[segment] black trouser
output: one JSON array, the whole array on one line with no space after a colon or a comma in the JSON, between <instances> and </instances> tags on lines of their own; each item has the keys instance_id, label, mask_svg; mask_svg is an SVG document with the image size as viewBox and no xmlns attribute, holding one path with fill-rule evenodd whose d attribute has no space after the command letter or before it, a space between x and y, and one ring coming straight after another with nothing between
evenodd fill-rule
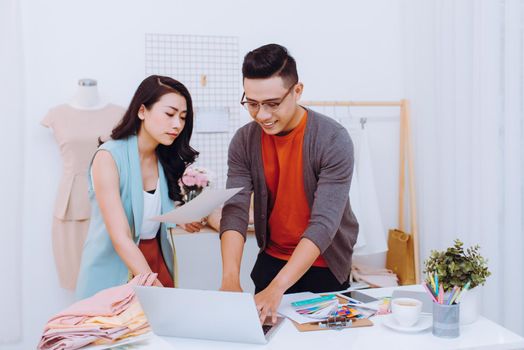
<instances>
[{"instance_id":1,"label":"black trouser","mask_svg":"<svg viewBox=\"0 0 524 350\"><path fill-rule=\"evenodd\" d=\"M285 292L284 294L310 291L308 292L319 293L343 290L349 288L349 281L340 284L329 268L312 266L298 281ZM251 274L251 278L255 285L255 293L258 293L267 287L282 268L288 261L275 258L263 252L258 255Z\"/></svg>"}]
</instances>

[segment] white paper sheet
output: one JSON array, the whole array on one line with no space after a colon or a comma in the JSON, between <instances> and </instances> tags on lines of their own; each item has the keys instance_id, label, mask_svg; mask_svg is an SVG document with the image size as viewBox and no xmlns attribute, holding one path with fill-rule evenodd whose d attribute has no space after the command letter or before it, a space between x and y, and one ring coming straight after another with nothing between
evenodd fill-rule
<instances>
[{"instance_id":1,"label":"white paper sheet","mask_svg":"<svg viewBox=\"0 0 524 350\"><path fill-rule=\"evenodd\" d=\"M179 224L183 224L200 221L200 220L208 215L214 210L241 190L243 188L221 189L211 189L207 188L202 191L202 193L192 200L185 204L163 215L150 218L149 220Z\"/></svg>"},{"instance_id":2,"label":"white paper sheet","mask_svg":"<svg viewBox=\"0 0 524 350\"><path fill-rule=\"evenodd\" d=\"M318 322L318 319L316 320L312 318L306 317L299 314L295 311L291 304L292 302L319 297L321 296L315 293L307 292L300 292L302 293L285 294L282 299L279 307L276 311L283 316L288 318L300 324L308 323L313 322Z\"/></svg>"}]
</instances>

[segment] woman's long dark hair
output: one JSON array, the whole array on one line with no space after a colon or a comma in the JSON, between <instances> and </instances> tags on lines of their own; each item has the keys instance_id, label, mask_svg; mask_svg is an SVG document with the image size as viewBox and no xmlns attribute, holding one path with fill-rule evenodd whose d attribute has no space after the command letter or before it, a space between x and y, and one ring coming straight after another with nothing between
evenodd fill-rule
<instances>
[{"instance_id":1,"label":"woman's long dark hair","mask_svg":"<svg viewBox=\"0 0 524 350\"><path fill-rule=\"evenodd\" d=\"M132 135L137 135L141 126L142 120L138 116L139 109L143 104L148 111L163 95L170 93L175 93L184 97L187 105L187 109L185 125L182 131L170 146L159 144L156 150L157 155L163 167L168 184L169 196L173 201L181 201L181 196L178 181L182 176L187 166L194 162L199 153L190 146L190 140L193 128L193 111L192 100L189 92L185 86L180 82L169 77L155 75L151 75L142 81L135 93L125 114L120 122L112 131L111 138L115 140L127 138Z\"/></svg>"}]
</instances>

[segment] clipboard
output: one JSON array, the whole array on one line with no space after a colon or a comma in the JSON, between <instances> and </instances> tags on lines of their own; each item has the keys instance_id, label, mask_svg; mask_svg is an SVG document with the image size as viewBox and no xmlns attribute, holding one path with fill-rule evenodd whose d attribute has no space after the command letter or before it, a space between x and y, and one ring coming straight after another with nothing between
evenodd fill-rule
<instances>
[{"instance_id":1,"label":"clipboard","mask_svg":"<svg viewBox=\"0 0 524 350\"><path fill-rule=\"evenodd\" d=\"M291 320L293 324L294 324L298 331L303 332L313 331L328 330L339 330L343 329L348 328L369 327L374 325L372 321L368 319L361 319L347 320L344 322L339 320L333 319L331 320L329 319L325 321L315 322L309 323L299 324Z\"/></svg>"}]
</instances>

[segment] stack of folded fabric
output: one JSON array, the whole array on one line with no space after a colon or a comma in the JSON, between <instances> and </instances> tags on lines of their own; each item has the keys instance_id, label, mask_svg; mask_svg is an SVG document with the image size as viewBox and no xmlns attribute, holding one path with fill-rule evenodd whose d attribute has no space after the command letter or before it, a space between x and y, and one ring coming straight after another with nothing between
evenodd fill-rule
<instances>
[{"instance_id":1,"label":"stack of folded fabric","mask_svg":"<svg viewBox=\"0 0 524 350\"><path fill-rule=\"evenodd\" d=\"M133 279L128 284L103 290L91 297L79 301L50 319L46 325L38 347L42 350L56 350L77 349L87 345L96 345L109 344L127 338L147 333L150 329L145 316L133 290L132 285L151 286L157 277L156 273L140 274Z\"/></svg>"},{"instance_id":2,"label":"stack of folded fabric","mask_svg":"<svg viewBox=\"0 0 524 350\"><path fill-rule=\"evenodd\" d=\"M363 282L368 284L372 287L389 287L398 286L398 277L391 270L383 268L378 268L357 263L353 263L351 270L351 273L354 280L358 282Z\"/></svg>"}]
</instances>

